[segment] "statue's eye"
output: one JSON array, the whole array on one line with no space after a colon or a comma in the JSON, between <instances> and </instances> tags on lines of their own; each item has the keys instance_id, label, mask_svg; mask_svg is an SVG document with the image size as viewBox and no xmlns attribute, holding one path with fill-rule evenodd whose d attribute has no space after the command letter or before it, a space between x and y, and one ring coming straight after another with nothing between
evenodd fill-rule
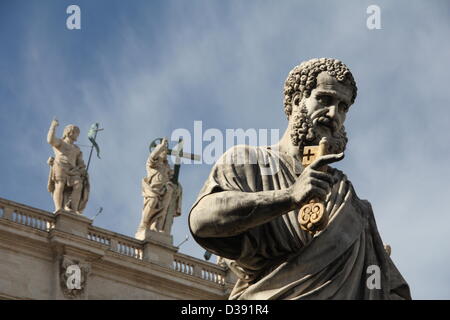
<instances>
[{"instance_id":1,"label":"statue's eye","mask_svg":"<svg viewBox=\"0 0 450 320\"><path fill-rule=\"evenodd\" d=\"M317 96L317 101L318 101L323 105L327 106L331 104L332 102L332 97L330 95L326 95L322 94L322 95Z\"/></svg>"}]
</instances>

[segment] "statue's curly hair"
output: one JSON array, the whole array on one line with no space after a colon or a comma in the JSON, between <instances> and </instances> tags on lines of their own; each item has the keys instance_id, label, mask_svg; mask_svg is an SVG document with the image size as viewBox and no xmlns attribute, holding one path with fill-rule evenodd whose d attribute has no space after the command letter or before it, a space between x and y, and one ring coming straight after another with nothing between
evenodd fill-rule
<instances>
[{"instance_id":1,"label":"statue's curly hair","mask_svg":"<svg viewBox=\"0 0 450 320\"><path fill-rule=\"evenodd\" d=\"M353 104L356 98L357 92L357 86L352 74L347 66L337 59L329 58L321 58L319 59L313 59L306 61L295 67L290 71L284 85L284 110L287 116L289 117L292 111L292 100L295 94L299 92L302 97L309 97L312 90L317 86L317 77L321 72L326 71L331 76L335 77L340 82L347 82L353 89L353 94L351 102Z\"/></svg>"},{"instance_id":2,"label":"statue's curly hair","mask_svg":"<svg viewBox=\"0 0 450 320\"><path fill-rule=\"evenodd\" d=\"M76 126L72 124L65 126L63 133L63 139L71 134L75 132L79 135L80 133L80 129Z\"/></svg>"}]
</instances>

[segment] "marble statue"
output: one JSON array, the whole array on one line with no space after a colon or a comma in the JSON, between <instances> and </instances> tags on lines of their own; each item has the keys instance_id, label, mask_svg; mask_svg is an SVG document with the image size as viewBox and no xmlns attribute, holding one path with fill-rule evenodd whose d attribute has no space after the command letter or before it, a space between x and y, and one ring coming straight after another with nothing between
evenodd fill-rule
<instances>
[{"instance_id":1,"label":"marble statue","mask_svg":"<svg viewBox=\"0 0 450 320\"><path fill-rule=\"evenodd\" d=\"M165 138L153 149L148 158L146 164L147 176L142 179L142 194L144 198L144 204L141 221L135 236L139 240L145 239L145 231L148 230L170 234L170 230L173 222L173 217L181 215L181 187L178 183L174 183L172 179L174 172L171 168L167 160L168 152L168 143Z\"/></svg>"},{"instance_id":2,"label":"marble statue","mask_svg":"<svg viewBox=\"0 0 450 320\"><path fill-rule=\"evenodd\" d=\"M56 138L55 131L59 124L55 118L51 123L47 137L47 142L52 146L54 153L54 157L50 157L48 161L50 168L48 183L48 191L52 193L55 209L55 213L61 210L81 214L85 208L89 197L89 180L81 149L73 142L77 141L80 131L78 127L73 125L69 125L65 127L62 139Z\"/></svg>"},{"instance_id":3,"label":"marble statue","mask_svg":"<svg viewBox=\"0 0 450 320\"><path fill-rule=\"evenodd\" d=\"M288 119L287 129L277 145L256 147L245 145L233 146L215 164L189 214L189 226L196 241L207 250L219 256L237 276L238 280L229 298L234 299L411 299L409 287L386 251L377 228L371 206L368 201L359 199L351 183L343 172L330 166L334 162L343 160L347 139L344 123L350 107L355 101L357 89L353 76L346 65L336 59L322 58L303 62L290 71L284 86L284 110ZM299 210L312 202L323 203L324 217L316 226L308 220L302 226ZM302 163L310 146L319 146L327 150L306 165ZM241 161L250 158L257 161Z\"/></svg>"}]
</instances>

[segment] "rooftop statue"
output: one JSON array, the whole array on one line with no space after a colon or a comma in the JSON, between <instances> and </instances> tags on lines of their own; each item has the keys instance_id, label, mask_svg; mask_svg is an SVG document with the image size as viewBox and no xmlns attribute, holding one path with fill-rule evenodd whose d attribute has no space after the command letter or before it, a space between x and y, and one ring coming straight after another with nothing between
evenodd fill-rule
<instances>
[{"instance_id":1,"label":"rooftop statue","mask_svg":"<svg viewBox=\"0 0 450 320\"><path fill-rule=\"evenodd\" d=\"M52 195L55 208L55 213L61 210L69 211L74 213L81 214L85 208L89 197L89 181L81 150L75 143L77 141L80 131L78 127L74 125L69 125L65 127L62 139L56 138L55 133L59 123L55 118L51 123L47 137L47 142L52 146L54 153L54 157L50 157L48 161L50 168L48 183L48 190Z\"/></svg>"},{"instance_id":2,"label":"rooftop statue","mask_svg":"<svg viewBox=\"0 0 450 320\"><path fill-rule=\"evenodd\" d=\"M142 194L144 198L144 204L141 221L135 236L139 240L145 240L145 231L148 230L170 234L173 218L181 214L181 187L178 182L172 179L174 172L169 165L167 157L169 152L167 139L163 139L153 150L149 155L146 164L147 176L142 179Z\"/></svg>"}]
</instances>

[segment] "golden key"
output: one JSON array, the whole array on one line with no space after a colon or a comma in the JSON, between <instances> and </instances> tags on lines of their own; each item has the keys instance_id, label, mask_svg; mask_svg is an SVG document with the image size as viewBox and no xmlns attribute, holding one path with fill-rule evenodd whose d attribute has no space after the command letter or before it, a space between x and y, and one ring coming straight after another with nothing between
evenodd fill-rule
<instances>
[{"instance_id":1,"label":"golden key","mask_svg":"<svg viewBox=\"0 0 450 320\"><path fill-rule=\"evenodd\" d=\"M327 225L329 219L328 214L325 209L325 205L318 199L311 199L308 204L302 206L299 212L298 220L302 229L307 231L313 234L324 229ZM327 140L323 137L318 146L305 146L303 150L302 164L305 168L321 156L328 154L328 147ZM324 172L327 170L327 166L320 168L319 170Z\"/></svg>"}]
</instances>

